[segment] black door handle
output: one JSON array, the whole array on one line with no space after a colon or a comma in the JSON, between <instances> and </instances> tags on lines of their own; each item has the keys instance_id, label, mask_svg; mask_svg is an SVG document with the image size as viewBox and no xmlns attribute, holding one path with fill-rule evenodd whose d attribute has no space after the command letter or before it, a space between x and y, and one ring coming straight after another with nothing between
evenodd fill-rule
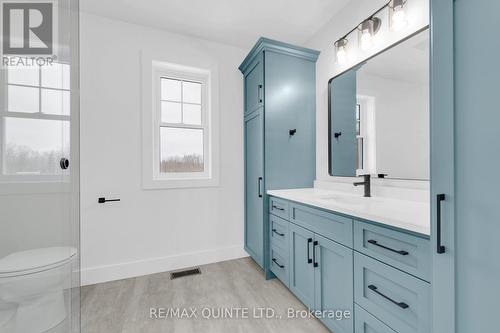
<instances>
[{"instance_id":1,"label":"black door handle","mask_svg":"<svg viewBox=\"0 0 500 333\"><path fill-rule=\"evenodd\" d=\"M307 249L308 264L310 264L314 261L310 258L310 245L313 241L313 239L312 238L308 238Z\"/></svg>"},{"instance_id":2,"label":"black door handle","mask_svg":"<svg viewBox=\"0 0 500 333\"><path fill-rule=\"evenodd\" d=\"M282 268L286 267L284 265L280 265L274 257L272 260L278 267Z\"/></svg>"},{"instance_id":3,"label":"black door handle","mask_svg":"<svg viewBox=\"0 0 500 333\"><path fill-rule=\"evenodd\" d=\"M107 199L103 197L99 197L101 198L98 198L98 203L102 204L108 202L114 202L121 201L121 199Z\"/></svg>"},{"instance_id":4,"label":"black door handle","mask_svg":"<svg viewBox=\"0 0 500 333\"><path fill-rule=\"evenodd\" d=\"M316 258L316 246L318 245L318 241L314 241L313 246L313 258L314 264L313 262L313 267L318 267L319 265Z\"/></svg>"},{"instance_id":5,"label":"black door handle","mask_svg":"<svg viewBox=\"0 0 500 333\"><path fill-rule=\"evenodd\" d=\"M437 197L437 205L436 209L437 219L437 230L436 234L437 242L437 252L438 254L442 254L446 252L446 248L441 243L441 223L442 225L441 217L442 213L441 210L441 206L442 202L446 199L445 194L438 194Z\"/></svg>"},{"instance_id":6,"label":"black door handle","mask_svg":"<svg viewBox=\"0 0 500 333\"><path fill-rule=\"evenodd\" d=\"M369 285L368 288L382 297L388 300L394 304L398 306L403 309L407 309L409 307L406 303L402 302L399 302L395 301L389 297L380 292L379 292L377 287L373 285Z\"/></svg>"},{"instance_id":7,"label":"black door handle","mask_svg":"<svg viewBox=\"0 0 500 333\"><path fill-rule=\"evenodd\" d=\"M262 183L263 179L264 178L260 177L258 179L258 197L261 198L263 197L262 190Z\"/></svg>"},{"instance_id":8,"label":"black door handle","mask_svg":"<svg viewBox=\"0 0 500 333\"><path fill-rule=\"evenodd\" d=\"M374 240L368 240L368 243L372 244L379 247L395 253L405 256L409 254L407 251L401 250L396 250L385 246L380 244L378 244L378 242Z\"/></svg>"},{"instance_id":9,"label":"black door handle","mask_svg":"<svg viewBox=\"0 0 500 333\"><path fill-rule=\"evenodd\" d=\"M286 234L280 233L275 229L272 229L272 232L282 237L286 236L284 235Z\"/></svg>"}]
</instances>

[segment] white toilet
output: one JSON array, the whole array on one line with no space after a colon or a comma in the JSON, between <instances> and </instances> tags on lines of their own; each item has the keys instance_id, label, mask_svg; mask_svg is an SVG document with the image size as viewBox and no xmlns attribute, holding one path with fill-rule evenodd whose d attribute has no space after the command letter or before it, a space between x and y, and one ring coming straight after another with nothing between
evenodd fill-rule
<instances>
[{"instance_id":1,"label":"white toilet","mask_svg":"<svg viewBox=\"0 0 500 333\"><path fill-rule=\"evenodd\" d=\"M72 265L77 253L77 249L70 247L50 247L18 252L8 255L0 260L0 333L39 333L44 332L56 326L66 318L66 308L64 294L64 290L71 287Z\"/></svg>"}]
</instances>

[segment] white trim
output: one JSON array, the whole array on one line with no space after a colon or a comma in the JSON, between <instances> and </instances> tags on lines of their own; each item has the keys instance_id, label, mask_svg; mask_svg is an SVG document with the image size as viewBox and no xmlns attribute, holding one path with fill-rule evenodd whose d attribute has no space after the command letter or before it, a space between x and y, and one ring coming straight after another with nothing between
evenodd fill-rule
<instances>
[{"instance_id":1,"label":"white trim","mask_svg":"<svg viewBox=\"0 0 500 333\"><path fill-rule=\"evenodd\" d=\"M248 256L242 244L224 248L179 254L168 256L121 263L94 267L82 269L81 274L81 286L134 277L176 270L195 266L248 257Z\"/></svg>"},{"instance_id":2,"label":"white trim","mask_svg":"<svg viewBox=\"0 0 500 333\"><path fill-rule=\"evenodd\" d=\"M219 123L218 100L218 68L202 68L171 63L162 60L142 51L141 55L142 69L142 146L142 177L144 189L163 189L178 188L211 187L219 185ZM194 128L204 129L204 173L196 173L160 174L159 169L159 159L160 155L159 136L160 125L164 125L161 121L160 102L159 93L161 88L159 80L161 76L185 80L189 80L202 83L203 88L202 95L202 126L188 126ZM176 125L172 127L186 127Z\"/></svg>"}]
</instances>

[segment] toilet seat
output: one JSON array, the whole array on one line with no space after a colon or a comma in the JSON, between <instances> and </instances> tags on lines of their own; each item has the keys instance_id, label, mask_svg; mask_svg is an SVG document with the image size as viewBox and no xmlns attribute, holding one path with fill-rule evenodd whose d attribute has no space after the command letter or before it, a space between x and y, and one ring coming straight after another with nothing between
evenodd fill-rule
<instances>
[{"instance_id":1,"label":"toilet seat","mask_svg":"<svg viewBox=\"0 0 500 333\"><path fill-rule=\"evenodd\" d=\"M19 276L37 273L52 269L63 265L71 261L76 256L77 250L72 247L49 247L17 252L10 254L0 260L0 278Z\"/></svg>"}]
</instances>

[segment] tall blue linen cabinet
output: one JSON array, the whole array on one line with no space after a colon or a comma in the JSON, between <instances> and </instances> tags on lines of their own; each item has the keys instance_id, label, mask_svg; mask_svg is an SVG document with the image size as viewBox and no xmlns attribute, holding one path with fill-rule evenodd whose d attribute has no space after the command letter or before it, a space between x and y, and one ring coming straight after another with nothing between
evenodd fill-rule
<instances>
[{"instance_id":1,"label":"tall blue linen cabinet","mask_svg":"<svg viewBox=\"0 0 500 333\"><path fill-rule=\"evenodd\" d=\"M244 114L245 202L245 249L265 272L267 278L274 277L270 270L269 242L265 241L269 236L267 190L279 189L312 187L315 176L315 114L316 92L315 65L319 52L261 37L239 67L244 77Z\"/></svg>"}]
</instances>

